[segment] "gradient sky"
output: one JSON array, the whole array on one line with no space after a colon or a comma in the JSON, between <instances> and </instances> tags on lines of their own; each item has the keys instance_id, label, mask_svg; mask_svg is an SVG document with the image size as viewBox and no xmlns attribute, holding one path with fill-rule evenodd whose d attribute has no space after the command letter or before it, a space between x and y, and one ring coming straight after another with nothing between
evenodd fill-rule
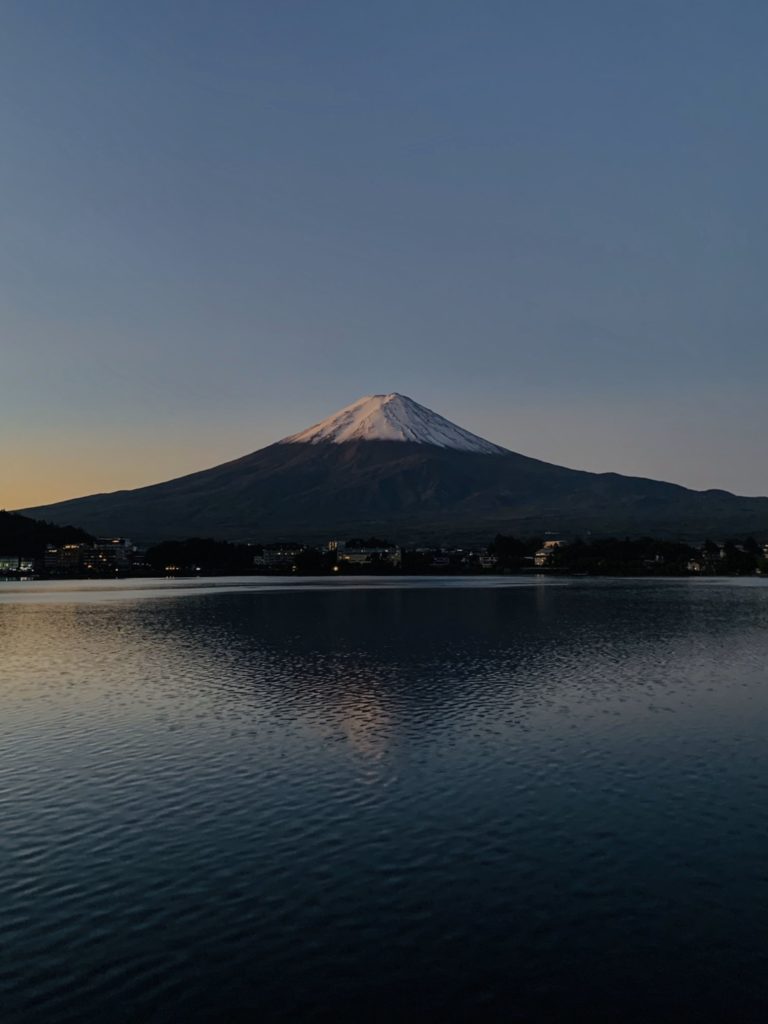
<instances>
[{"instance_id":1,"label":"gradient sky","mask_svg":"<svg viewBox=\"0 0 768 1024\"><path fill-rule=\"evenodd\" d=\"M271 1L5 0L0 41L0 355L0 505L10 508L157 481L233 458L305 427L365 393L401 391L485 437L527 454L574 467L654 476L696 486L768 494L768 259L768 5L762 0L520 0Z\"/></svg>"}]
</instances>

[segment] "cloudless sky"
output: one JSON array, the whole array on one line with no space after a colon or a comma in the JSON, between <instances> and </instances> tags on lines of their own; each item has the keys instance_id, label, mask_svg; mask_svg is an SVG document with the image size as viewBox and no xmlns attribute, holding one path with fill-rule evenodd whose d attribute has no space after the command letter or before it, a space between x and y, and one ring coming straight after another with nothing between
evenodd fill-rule
<instances>
[{"instance_id":1,"label":"cloudless sky","mask_svg":"<svg viewBox=\"0 0 768 1024\"><path fill-rule=\"evenodd\" d=\"M400 390L481 435L530 455L575 467L653 476L695 486L768 494L768 206L768 5L762 0L323 0L130 0L5 0L0 48L0 507L15 507L158 481L244 454L307 426L363 394Z\"/></svg>"}]
</instances>

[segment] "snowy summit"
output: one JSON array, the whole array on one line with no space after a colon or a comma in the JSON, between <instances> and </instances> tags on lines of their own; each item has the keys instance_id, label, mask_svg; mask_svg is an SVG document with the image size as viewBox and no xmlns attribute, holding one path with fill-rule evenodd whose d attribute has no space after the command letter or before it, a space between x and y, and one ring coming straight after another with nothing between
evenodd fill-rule
<instances>
[{"instance_id":1,"label":"snowy summit","mask_svg":"<svg viewBox=\"0 0 768 1024\"><path fill-rule=\"evenodd\" d=\"M329 443L340 444L356 441L384 441L407 442L486 454L506 454L506 450L458 426L406 396L396 393L363 397L317 424L301 432L285 438L282 443Z\"/></svg>"}]
</instances>

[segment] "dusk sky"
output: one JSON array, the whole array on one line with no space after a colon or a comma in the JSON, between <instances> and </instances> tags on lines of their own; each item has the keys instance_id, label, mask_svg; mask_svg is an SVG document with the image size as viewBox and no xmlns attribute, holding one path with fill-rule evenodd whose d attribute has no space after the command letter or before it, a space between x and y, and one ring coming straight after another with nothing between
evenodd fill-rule
<instances>
[{"instance_id":1,"label":"dusk sky","mask_svg":"<svg viewBox=\"0 0 768 1024\"><path fill-rule=\"evenodd\" d=\"M690 485L768 495L768 280L768 5L762 0L603 0L311 2L5 0L0 44L2 396L1 507L14 508L162 480L234 458L308 426L361 395L399 390L478 434L523 453L577 468L652 476Z\"/></svg>"}]
</instances>

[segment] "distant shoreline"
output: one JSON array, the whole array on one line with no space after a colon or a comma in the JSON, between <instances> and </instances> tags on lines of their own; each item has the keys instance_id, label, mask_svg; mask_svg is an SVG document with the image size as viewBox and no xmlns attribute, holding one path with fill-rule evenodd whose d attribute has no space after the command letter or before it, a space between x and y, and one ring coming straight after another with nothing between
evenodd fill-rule
<instances>
[{"instance_id":1,"label":"distant shoreline","mask_svg":"<svg viewBox=\"0 0 768 1024\"><path fill-rule=\"evenodd\" d=\"M768 575L759 571L712 573L685 571L640 571L633 567L623 571L584 571L578 572L554 568L539 568L499 571L458 571L434 572L388 571L377 571L370 569L358 572L294 572L290 571L232 572L225 571L198 573L130 573L70 575L18 574L5 574L0 577L0 583L23 582L91 582L162 580L252 579L331 579L350 580L374 577L385 579L452 579L461 578L484 579L524 578L563 578L572 579L595 578L630 579L709 579L752 578L768 580Z\"/></svg>"}]
</instances>

